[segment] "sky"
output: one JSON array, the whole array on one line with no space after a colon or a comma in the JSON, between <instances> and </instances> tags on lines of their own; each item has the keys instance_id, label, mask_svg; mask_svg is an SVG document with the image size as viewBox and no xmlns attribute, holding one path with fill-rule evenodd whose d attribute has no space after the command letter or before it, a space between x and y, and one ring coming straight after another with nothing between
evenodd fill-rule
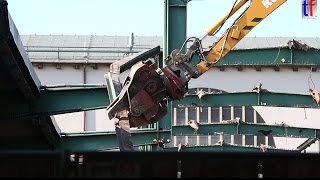
<instances>
[{"instance_id":1,"label":"sky","mask_svg":"<svg viewBox=\"0 0 320 180\"><path fill-rule=\"evenodd\" d=\"M128 36L132 33L139 36L163 36L164 32L164 0L7 0L9 12L15 23L21 35L35 34L44 35L97 35L120 36ZM284 4L277 9L250 32L247 36L250 37L320 37L320 15L314 19L308 19L302 18L302 0L288 0ZM187 7L187 35L201 37L205 34L205 30L217 21L230 10L235 0L192 0ZM232 17L216 36L220 36L232 22L236 17Z\"/></svg>"}]
</instances>

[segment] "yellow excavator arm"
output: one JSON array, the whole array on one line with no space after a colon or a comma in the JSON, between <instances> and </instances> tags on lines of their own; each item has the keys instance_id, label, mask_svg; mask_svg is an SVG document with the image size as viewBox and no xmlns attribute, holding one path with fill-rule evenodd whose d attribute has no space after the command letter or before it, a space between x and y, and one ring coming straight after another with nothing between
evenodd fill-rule
<instances>
[{"instance_id":1,"label":"yellow excavator arm","mask_svg":"<svg viewBox=\"0 0 320 180\"><path fill-rule=\"evenodd\" d=\"M224 34L214 46L208 49L208 53L203 60L198 63L197 68L200 74L205 72L222 58L228 54L236 45L240 40L244 37L256 26L264 19L270 14L284 3L287 1L285 0L252 0L247 8L227 30ZM223 23L242 7L250 0L239 0L231 10L230 13L228 13L219 21L208 29L207 33L204 37L208 36L212 36Z\"/></svg>"}]
</instances>

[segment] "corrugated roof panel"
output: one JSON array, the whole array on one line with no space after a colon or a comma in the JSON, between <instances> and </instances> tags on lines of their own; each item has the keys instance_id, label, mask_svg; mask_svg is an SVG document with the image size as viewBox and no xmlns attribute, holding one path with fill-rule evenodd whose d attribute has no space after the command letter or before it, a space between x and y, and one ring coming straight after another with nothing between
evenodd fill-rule
<instances>
[{"instance_id":1,"label":"corrugated roof panel","mask_svg":"<svg viewBox=\"0 0 320 180\"><path fill-rule=\"evenodd\" d=\"M96 36L74 35L22 35L21 38L25 46L61 46L65 47L69 46L78 47L128 47L129 36ZM235 49L244 49L269 48L285 46L289 40L296 39L316 48L320 48L320 41L319 37L312 38L306 37L245 37L236 45ZM161 36L134 36L134 43L136 47L140 46L153 47L158 45L162 46L163 40ZM208 37L202 41L203 45L206 46L210 45L219 39L218 37Z\"/></svg>"},{"instance_id":2,"label":"corrugated roof panel","mask_svg":"<svg viewBox=\"0 0 320 180\"><path fill-rule=\"evenodd\" d=\"M161 45L162 47L163 41L163 37L159 36L134 36L135 44L141 46L151 47L155 47Z\"/></svg>"},{"instance_id":3,"label":"corrugated roof panel","mask_svg":"<svg viewBox=\"0 0 320 180\"><path fill-rule=\"evenodd\" d=\"M124 55L124 53L120 53L117 51L129 51L128 42L128 37L126 36L94 36L92 40L92 44L91 45L90 50L95 52L90 53L90 59L95 59L97 60L102 59L100 60L107 59L121 59ZM104 52L99 52L99 51L103 51Z\"/></svg>"},{"instance_id":4,"label":"corrugated roof panel","mask_svg":"<svg viewBox=\"0 0 320 180\"><path fill-rule=\"evenodd\" d=\"M319 48L320 46L320 44L317 40L317 38L302 38L302 42L304 42L308 45L312 47Z\"/></svg>"}]
</instances>

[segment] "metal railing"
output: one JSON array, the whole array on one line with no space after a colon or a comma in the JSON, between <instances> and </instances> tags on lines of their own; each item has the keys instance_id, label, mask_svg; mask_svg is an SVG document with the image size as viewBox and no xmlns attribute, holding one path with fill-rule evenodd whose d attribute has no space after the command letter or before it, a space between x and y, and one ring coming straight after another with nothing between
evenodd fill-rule
<instances>
[{"instance_id":1,"label":"metal railing","mask_svg":"<svg viewBox=\"0 0 320 180\"><path fill-rule=\"evenodd\" d=\"M76 47L68 46L70 47L54 46L25 46L25 49L28 55L31 60L49 60L47 59L54 60L118 60L133 54L152 48L152 47L147 46L125 47Z\"/></svg>"}]
</instances>

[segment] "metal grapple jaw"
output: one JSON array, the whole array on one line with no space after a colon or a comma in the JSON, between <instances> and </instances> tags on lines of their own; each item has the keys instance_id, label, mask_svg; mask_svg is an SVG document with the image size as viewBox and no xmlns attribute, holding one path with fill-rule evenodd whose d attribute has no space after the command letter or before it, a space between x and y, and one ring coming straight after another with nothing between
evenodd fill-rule
<instances>
[{"instance_id":1,"label":"metal grapple jaw","mask_svg":"<svg viewBox=\"0 0 320 180\"><path fill-rule=\"evenodd\" d=\"M186 91L183 83L169 68L157 69L155 65L152 61L148 60L146 61L136 63L130 70L123 84L122 90L115 100L107 107L107 113L110 119L116 116L118 112L126 109L129 110L129 119L131 127L137 127L157 122L164 116L167 114L167 103L172 100L177 99L182 99Z\"/></svg>"},{"instance_id":2,"label":"metal grapple jaw","mask_svg":"<svg viewBox=\"0 0 320 180\"><path fill-rule=\"evenodd\" d=\"M107 108L107 113L110 119L117 117L117 113L125 110L129 110L129 121L131 127L137 127L157 122L164 116L167 114L167 103L173 100L181 100L184 96L188 89L188 83L191 78L198 78L197 68L191 63L191 59L198 49L199 45L198 43L194 43L186 54L182 54L179 50L174 50L166 60L166 67L161 69L156 67L156 65L150 60L142 61L138 62L132 66L123 84L121 91L116 98Z\"/></svg>"}]
</instances>

